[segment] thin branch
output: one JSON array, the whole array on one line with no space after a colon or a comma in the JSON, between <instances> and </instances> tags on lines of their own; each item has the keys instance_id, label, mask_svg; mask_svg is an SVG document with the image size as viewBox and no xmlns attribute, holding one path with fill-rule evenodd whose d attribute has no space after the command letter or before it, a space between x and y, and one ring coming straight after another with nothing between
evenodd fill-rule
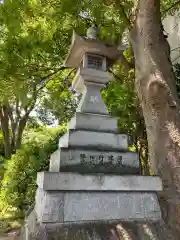
<instances>
[{"instance_id":1,"label":"thin branch","mask_svg":"<svg viewBox=\"0 0 180 240\"><path fill-rule=\"evenodd\" d=\"M58 72L63 70L67 68L63 66L63 67L60 68L52 73L49 74L41 78L39 82L37 83L39 84L35 84L33 88L33 92L31 100L29 104L25 108L25 115L29 115L29 114L33 109L37 100L38 94L45 86L48 82L49 80L50 81L52 76L58 73ZM39 88L36 87L39 85L42 84ZM46 81L47 79L48 81Z\"/></svg>"},{"instance_id":2,"label":"thin branch","mask_svg":"<svg viewBox=\"0 0 180 240\"><path fill-rule=\"evenodd\" d=\"M180 57L180 56L176 57L172 62L173 63L177 61Z\"/></svg>"},{"instance_id":3,"label":"thin branch","mask_svg":"<svg viewBox=\"0 0 180 240\"><path fill-rule=\"evenodd\" d=\"M108 72L112 74L114 77L122 82L123 82L122 79L123 78L121 78L114 73L111 69L108 69Z\"/></svg>"},{"instance_id":4,"label":"thin branch","mask_svg":"<svg viewBox=\"0 0 180 240\"><path fill-rule=\"evenodd\" d=\"M180 47L175 47L177 48L171 49L171 53L173 51L178 51L179 52Z\"/></svg>"},{"instance_id":5,"label":"thin branch","mask_svg":"<svg viewBox=\"0 0 180 240\"><path fill-rule=\"evenodd\" d=\"M127 15L125 11L124 7L120 2L119 0L115 0L115 3L113 0L113 4L111 1L109 5L108 2L104 1L104 4L108 6L111 5L116 5L114 6L121 9L121 12L124 18L127 23L127 24L129 27L132 26L132 23L130 19Z\"/></svg>"},{"instance_id":6,"label":"thin branch","mask_svg":"<svg viewBox=\"0 0 180 240\"><path fill-rule=\"evenodd\" d=\"M67 68L65 67L60 67L62 68L58 69L52 73L49 74L41 78L38 84L38 85L43 84L42 86L37 89L38 93L41 89L42 91L42 87L43 89L46 84L47 84L46 80L50 80L51 77L58 73L58 72L63 70Z\"/></svg>"},{"instance_id":7,"label":"thin branch","mask_svg":"<svg viewBox=\"0 0 180 240\"><path fill-rule=\"evenodd\" d=\"M120 7L121 11L121 12L129 27L132 26L132 22L131 21L127 15L125 11L124 6L120 3L119 2L121 1L117 0L116 2L116 6L117 5Z\"/></svg>"},{"instance_id":8,"label":"thin branch","mask_svg":"<svg viewBox=\"0 0 180 240\"><path fill-rule=\"evenodd\" d=\"M135 67L133 62L129 62L125 57L122 53L118 60L120 64L121 63L122 63L124 67L128 69L129 70L133 69Z\"/></svg>"}]
</instances>

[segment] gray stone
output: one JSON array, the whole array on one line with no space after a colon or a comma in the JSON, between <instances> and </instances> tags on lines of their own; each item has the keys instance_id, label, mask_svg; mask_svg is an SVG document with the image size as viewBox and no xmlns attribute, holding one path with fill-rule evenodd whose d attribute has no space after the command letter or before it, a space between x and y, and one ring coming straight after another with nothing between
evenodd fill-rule
<instances>
[{"instance_id":1,"label":"gray stone","mask_svg":"<svg viewBox=\"0 0 180 240\"><path fill-rule=\"evenodd\" d=\"M79 113L77 112L75 116L71 119L68 125L69 130L70 129L83 130L92 130L100 132L114 132L114 134L117 130L117 122L116 118L114 118L104 115L95 114L91 114Z\"/></svg>"},{"instance_id":2,"label":"gray stone","mask_svg":"<svg viewBox=\"0 0 180 240\"><path fill-rule=\"evenodd\" d=\"M87 53L91 53L99 55L104 56L109 59L114 61L119 58L122 53L125 50L121 49L120 50L116 47L118 46L113 46L102 42L100 41L93 41L89 39L82 37L73 32L73 35L70 50L66 59L64 65L71 68L78 68L80 65L85 54Z\"/></svg>"},{"instance_id":3,"label":"gray stone","mask_svg":"<svg viewBox=\"0 0 180 240\"><path fill-rule=\"evenodd\" d=\"M139 157L136 152L116 152L96 151L80 149L76 149L60 148L51 155L50 162L50 166L49 170L52 172L56 172L61 171L67 172L94 173L107 173L128 174L140 174L140 168Z\"/></svg>"},{"instance_id":4,"label":"gray stone","mask_svg":"<svg viewBox=\"0 0 180 240\"><path fill-rule=\"evenodd\" d=\"M37 176L37 185L44 190L49 191L49 190L60 191L106 191L110 192L119 191L134 191L132 192L144 191L149 192L162 191L162 180L158 177L154 176L127 176L105 175L92 175L88 174L84 175L77 173L65 173L59 172L61 173L45 172L39 172Z\"/></svg>"},{"instance_id":5,"label":"gray stone","mask_svg":"<svg viewBox=\"0 0 180 240\"><path fill-rule=\"evenodd\" d=\"M156 193L126 192L73 192L64 192L44 191L37 189L37 197L35 210L36 212L38 222L49 222L53 223L62 222L62 223L69 222L79 223L83 222L96 221L127 220L146 220L157 221L161 219L161 213L157 198ZM148 200L148 204L144 203Z\"/></svg>"},{"instance_id":6,"label":"gray stone","mask_svg":"<svg viewBox=\"0 0 180 240\"><path fill-rule=\"evenodd\" d=\"M88 131L76 130L78 131L69 130L64 136L60 138L59 143L59 148L66 148L70 147L75 148L81 148L79 147L91 149L92 148L95 150L107 150L105 151L112 150L119 150L117 151L123 150L127 150L128 148L128 136L124 134L106 133L92 131Z\"/></svg>"},{"instance_id":7,"label":"gray stone","mask_svg":"<svg viewBox=\"0 0 180 240\"><path fill-rule=\"evenodd\" d=\"M60 152L61 150L59 149L57 150L52 154L51 153L50 162L50 167L49 165L50 171L56 172L59 172L60 166Z\"/></svg>"},{"instance_id":8,"label":"gray stone","mask_svg":"<svg viewBox=\"0 0 180 240\"><path fill-rule=\"evenodd\" d=\"M83 93L81 100L77 109L77 112L87 113L100 114L105 115L109 115L106 106L103 101L100 92L100 90L106 86L102 84L98 84L90 82L85 82Z\"/></svg>"},{"instance_id":9,"label":"gray stone","mask_svg":"<svg viewBox=\"0 0 180 240\"><path fill-rule=\"evenodd\" d=\"M141 220L139 219L148 220L161 220L161 213L158 202L156 194L150 193L80 193L82 194L76 193L70 193L65 193L64 204L65 202L64 208L65 212L64 213L64 222L74 221L72 222L81 221L85 221L108 220ZM144 205L148 198L148 205Z\"/></svg>"},{"instance_id":10,"label":"gray stone","mask_svg":"<svg viewBox=\"0 0 180 240\"><path fill-rule=\"evenodd\" d=\"M105 224L103 223L98 224L90 223L85 225L83 224L76 224L76 225L69 223L70 224L52 223L46 223L38 224L36 221L36 228L33 232L28 235L28 240L91 240L118 240L116 239L123 240L179 240L178 236L173 236L168 227L162 220L157 222L145 221L119 221L115 223L110 222ZM22 235L19 240L25 240Z\"/></svg>"},{"instance_id":11,"label":"gray stone","mask_svg":"<svg viewBox=\"0 0 180 240\"><path fill-rule=\"evenodd\" d=\"M128 174L140 174L140 168L139 157L137 153L135 152L117 152L95 151L89 150L71 149L61 148L60 151L60 170L64 172L68 172L91 173L105 173ZM55 166L56 161L54 163L54 167L51 169L59 169Z\"/></svg>"},{"instance_id":12,"label":"gray stone","mask_svg":"<svg viewBox=\"0 0 180 240\"><path fill-rule=\"evenodd\" d=\"M52 191L50 192L45 191L39 188L38 187L36 194L36 201L35 210L38 222L63 222L64 220L63 212L64 210L64 194L61 192Z\"/></svg>"},{"instance_id":13,"label":"gray stone","mask_svg":"<svg viewBox=\"0 0 180 240\"><path fill-rule=\"evenodd\" d=\"M84 56L83 61L84 66L80 67L77 72L72 82L72 87L76 89L79 92L83 93L84 91L84 82L86 83L90 82L92 83L101 84L105 86L109 81L109 79L111 76L111 74L109 72L96 69L96 70L91 68L87 68L85 61L86 61L86 56L85 58Z\"/></svg>"}]
</instances>

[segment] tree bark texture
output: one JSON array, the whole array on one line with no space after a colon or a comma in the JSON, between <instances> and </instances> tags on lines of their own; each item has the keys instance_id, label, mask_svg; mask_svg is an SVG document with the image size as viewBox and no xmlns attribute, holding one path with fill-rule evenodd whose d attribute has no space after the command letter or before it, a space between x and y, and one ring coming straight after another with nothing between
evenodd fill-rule
<instances>
[{"instance_id":1,"label":"tree bark texture","mask_svg":"<svg viewBox=\"0 0 180 240\"><path fill-rule=\"evenodd\" d=\"M135 85L141 104L145 121L148 141L149 157L152 171L154 175L159 175L163 181L164 190L160 197L160 201L164 220L173 231L174 235L174 239L180 239L180 111L178 95L177 95L175 79L172 66L170 59L170 47L163 33L163 27L161 22L160 9L160 0L139 0L139 1L136 11L136 18L131 33L131 40L133 48L135 60L135 68L136 76Z\"/></svg>"},{"instance_id":2,"label":"tree bark texture","mask_svg":"<svg viewBox=\"0 0 180 240\"><path fill-rule=\"evenodd\" d=\"M9 158L11 155L11 140L9 128L9 123L8 108L6 106L2 106L0 109L0 118L1 126L3 137L3 141L4 147L5 157Z\"/></svg>"}]
</instances>

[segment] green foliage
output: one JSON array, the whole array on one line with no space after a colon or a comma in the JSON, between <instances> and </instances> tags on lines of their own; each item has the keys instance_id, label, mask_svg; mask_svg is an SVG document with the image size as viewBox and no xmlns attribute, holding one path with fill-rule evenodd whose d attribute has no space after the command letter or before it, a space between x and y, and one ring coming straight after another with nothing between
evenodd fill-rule
<instances>
[{"instance_id":1,"label":"green foliage","mask_svg":"<svg viewBox=\"0 0 180 240\"><path fill-rule=\"evenodd\" d=\"M57 141L60 135L64 133L66 127L59 127L55 129L48 129L44 128L43 130L29 132L25 137L23 147L14 154L11 159L6 162L5 167L5 172L4 177L2 182L2 186L0 194L0 214L2 218L19 218L23 217L25 211L32 202L34 202L34 196L36 188L36 183L37 171L48 170L49 164L49 158L51 153L57 149Z\"/></svg>"},{"instance_id":2,"label":"green foliage","mask_svg":"<svg viewBox=\"0 0 180 240\"><path fill-rule=\"evenodd\" d=\"M133 72L127 76L121 74L121 76L119 75L121 79L114 79L109 83L107 88L105 92L103 93L105 100L107 106L111 115L118 118L118 127L120 132L123 132L128 134L132 136L135 130L135 125L137 118L138 114L137 109L137 98L133 88L133 82L134 78L133 76Z\"/></svg>"},{"instance_id":3,"label":"green foliage","mask_svg":"<svg viewBox=\"0 0 180 240\"><path fill-rule=\"evenodd\" d=\"M167 15L173 15L174 13L179 11L180 5L180 1L178 0L173 0L175 1L169 0L162 0L161 3L161 14L164 19Z\"/></svg>"}]
</instances>

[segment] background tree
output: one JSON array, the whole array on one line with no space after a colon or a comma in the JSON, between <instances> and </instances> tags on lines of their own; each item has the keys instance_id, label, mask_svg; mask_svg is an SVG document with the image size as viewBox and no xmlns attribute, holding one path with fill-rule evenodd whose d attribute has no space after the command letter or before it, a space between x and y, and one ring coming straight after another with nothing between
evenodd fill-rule
<instances>
[{"instance_id":1,"label":"background tree","mask_svg":"<svg viewBox=\"0 0 180 240\"><path fill-rule=\"evenodd\" d=\"M161 200L164 215L163 216L165 220L174 232L174 236L178 239L180 236L180 231L179 186L180 173L179 170L179 139L180 122L179 107L179 101L176 89L176 82L171 61L170 60L170 47L163 33L163 29L160 12L160 1L148 0L140 0L136 10L136 17L131 34L135 60L136 79L135 83L137 92L141 103L147 131L149 155L151 166L153 174L159 174L163 181L164 189Z\"/></svg>"},{"instance_id":2,"label":"background tree","mask_svg":"<svg viewBox=\"0 0 180 240\"><path fill-rule=\"evenodd\" d=\"M23 132L31 112L38 106L42 105L41 109L46 105L50 110L50 101L57 101L57 91L60 97L59 102L59 109L71 111L72 102L67 86L62 83L63 77L60 75L63 69L62 64L64 53L66 49L63 44L67 40L66 31L66 25L64 31L57 31L55 24L55 19L52 21L50 16L53 14L53 8L48 9L45 4L34 1L16 1L13 5L11 1L6 0L0 6L0 21L2 28L1 33L0 50L1 54L0 61L0 77L1 81L0 94L0 120L3 137L5 152L7 158L21 146ZM65 117L60 112L59 119L61 115L61 121L65 121ZM63 19L60 18L62 24Z\"/></svg>"}]
</instances>

